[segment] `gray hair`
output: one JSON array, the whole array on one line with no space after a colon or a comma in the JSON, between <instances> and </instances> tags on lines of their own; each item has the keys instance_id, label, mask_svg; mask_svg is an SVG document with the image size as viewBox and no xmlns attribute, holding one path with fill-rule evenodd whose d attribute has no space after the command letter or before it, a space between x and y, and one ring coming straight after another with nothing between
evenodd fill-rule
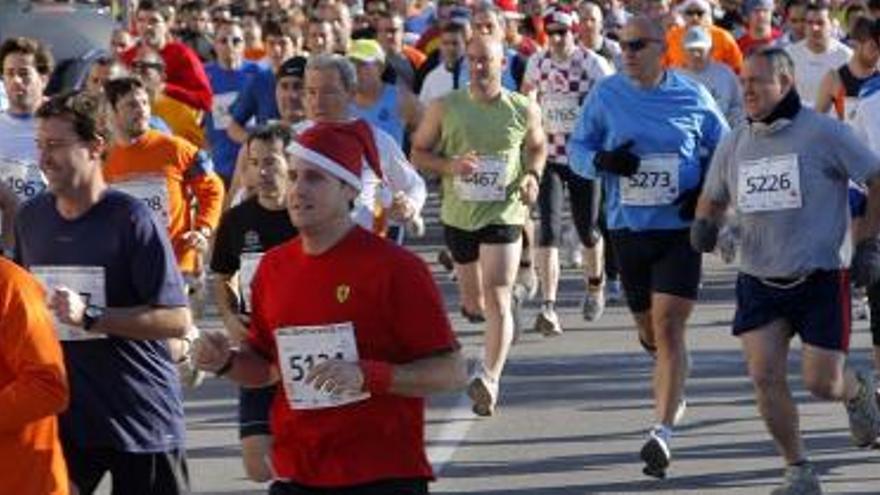
<instances>
[{"instance_id":1,"label":"gray hair","mask_svg":"<svg viewBox=\"0 0 880 495\"><path fill-rule=\"evenodd\" d=\"M336 54L318 54L310 57L306 65L306 71L336 71L346 91L351 92L355 91L357 84L357 74L354 66L346 57Z\"/></svg>"},{"instance_id":2,"label":"gray hair","mask_svg":"<svg viewBox=\"0 0 880 495\"><path fill-rule=\"evenodd\" d=\"M794 81L795 76L795 70L794 63L790 55L784 49L772 47L774 48L766 48L753 52L748 58L758 57L762 58L767 62L771 69L773 79L783 75Z\"/></svg>"}]
</instances>

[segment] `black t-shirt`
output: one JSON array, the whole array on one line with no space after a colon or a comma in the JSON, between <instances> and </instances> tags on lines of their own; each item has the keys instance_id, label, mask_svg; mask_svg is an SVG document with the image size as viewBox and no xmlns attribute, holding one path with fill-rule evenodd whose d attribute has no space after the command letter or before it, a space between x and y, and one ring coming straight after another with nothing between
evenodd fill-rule
<instances>
[{"instance_id":1,"label":"black t-shirt","mask_svg":"<svg viewBox=\"0 0 880 495\"><path fill-rule=\"evenodd\" d=\"M275 211L267 210L260 205L256 197L252 197L227 211L221 219L217 232L210 267L213 272L231 276L238 272L241 267L241 255L245 253L262 253L296 236L297 230L292 224L286 209Z\"/></svg>"}]
</instances>

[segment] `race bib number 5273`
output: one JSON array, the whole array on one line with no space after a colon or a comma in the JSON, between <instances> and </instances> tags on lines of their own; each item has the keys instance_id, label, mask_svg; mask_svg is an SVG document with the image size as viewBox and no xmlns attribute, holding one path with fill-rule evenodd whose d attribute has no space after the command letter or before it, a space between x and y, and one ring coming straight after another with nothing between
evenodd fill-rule
<instances>
[{"instance_id":1,"label":"race bib number 5273","mask_svg":"<svg viewBox=\"0 0 880 495\"><path fill-rule=\"evenodd\" d=\"M679 190L679 157L673 153L668 155L649 155L642 158L638 171L630 177L620 177L620 187L621 203L630 206L656 206L672 204L678 196Z\"/></svg>"}]
</instances>

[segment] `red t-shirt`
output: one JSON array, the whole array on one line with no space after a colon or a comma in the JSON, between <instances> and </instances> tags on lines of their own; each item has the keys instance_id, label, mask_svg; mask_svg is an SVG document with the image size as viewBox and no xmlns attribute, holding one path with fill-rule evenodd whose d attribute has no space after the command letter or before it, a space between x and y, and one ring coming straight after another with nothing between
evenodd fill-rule
<instances>
[{"instance_id":1,"label":"red t-shirt","mask_svg":"<svg viewBox=\"0 0 880 495\"><path fill-rule=\"evenodd\" d=\"M195 52L185 44L177 41L172 41L165 44L160 53L165 65L165 85L164 92L169 96L200 110L210 112L212 108L212 100L213 94L209 79L202 63ZM130 65L134 61L139 47L136 45L121 54L121 59L126 65Z\"/></svg>"},{"instance_id":2,"label":"red t-shirt","mask_svg":"<svg viewBox=\"0 0 880 495\"><path fill-rule=\"evenodd\" d=\"M767 46L772 46L782 35L782 31L775 27L773 27L770 35L768 38L758 39L753 38L748 32L739 38L737 39L737 43L744 57L747 56L754 51Z\"/></svg>"},{"instance_id":3,"label":"red t-shirt","mask_svg":"<svg viewBox=\"0 0 880 495\"><path fill-rule=\"evenodd\" d=\"M278 363L275 331L284 327L352 322L359 358L402 364L458 348L439 292L426 265L415 255L358 227L354 227L336 246L318 256L305 255L300 239L294 239L267 252L263 257L252 283L253 314L248 342L250 346ZM294 410L289 407L285 389L281 386L272 406L271 427L273 438L272 461L278 476L306 485L320 487L343 487L396 478L433 478L424 448L424 400L387 394L373 396L366 400L338 407L312 410Z\"/></svg>"}]
</instances>

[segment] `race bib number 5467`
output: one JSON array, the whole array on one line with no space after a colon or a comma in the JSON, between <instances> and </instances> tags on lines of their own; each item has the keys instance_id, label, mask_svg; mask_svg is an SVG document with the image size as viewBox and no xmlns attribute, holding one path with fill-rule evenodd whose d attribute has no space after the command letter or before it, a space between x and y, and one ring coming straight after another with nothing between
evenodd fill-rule
<instances>
[{"instance_id":1,"label":"race bib number 5467","mask_svg":"<svg viewBox=\"0 0 880 495\"><path fill-rule=\"evenodd\" d=\"M507 159L503 156L480 156L478 169L474 173L464 176L455 176L454 185L457 195L464 201L482 202L505 201L506 197L507 173Z\"/></svg>"}]
</instances>

